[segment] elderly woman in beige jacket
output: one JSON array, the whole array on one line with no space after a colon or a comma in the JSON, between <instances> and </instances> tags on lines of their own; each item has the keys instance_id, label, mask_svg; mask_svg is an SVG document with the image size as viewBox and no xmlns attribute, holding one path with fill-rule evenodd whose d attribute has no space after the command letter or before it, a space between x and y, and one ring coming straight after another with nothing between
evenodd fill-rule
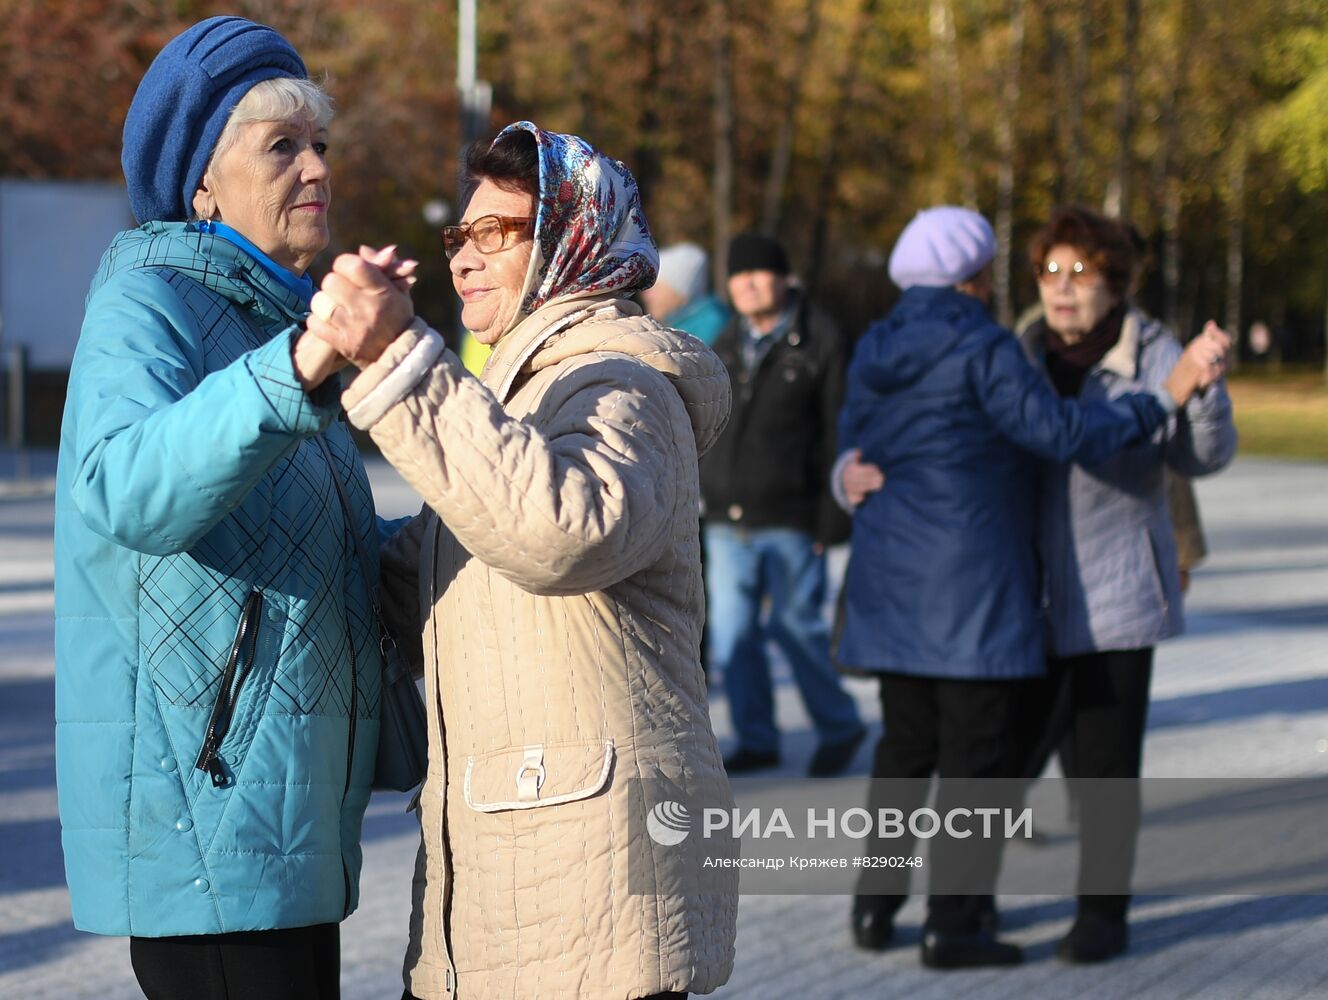
<instances>
[{"instance_id":1,"label":"elderly woman in beige jacket","mask_svg":"<svg viewBox=\"0 0 1328 1000\"><path fill-rule=\"evenodd\" d=\"M697 460L727 419L731 394L723 365L701 342L658 325L625 297L653 282L657 257L629 171L575 137L550 134L522 121L467 158L473 193L462 223L443 231L465 326L495 350L479 378L472 377L367 258L339 257L316 300L309 326L363 369L342 397L352 423L366 430L428 504L412 535L420 546L427 703L430 707L430 768L419 803L424 840L417 866L406 979L409 996L466 1000L672 997L712 991L727 981L733 963L737 888L733 869L705 869L700 836L667 847L646 834L646 814L660 795L733 807L709 717L698 649L704 611L699 561Z\"/></svg>"}]
</instances>

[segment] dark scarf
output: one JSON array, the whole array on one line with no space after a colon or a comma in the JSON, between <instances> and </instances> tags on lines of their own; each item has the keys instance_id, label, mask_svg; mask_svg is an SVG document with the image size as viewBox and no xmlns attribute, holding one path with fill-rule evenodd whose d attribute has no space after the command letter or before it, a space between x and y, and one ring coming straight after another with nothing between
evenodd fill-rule
<instances>
[{"instance_id":1,"label":"dark scarf","mask_svg":"<svg viewBox=\"0 0 1328 1000\"><path fill-rule=\"evenodd\" d=\"M1077 396L1087 374L1119 340L1124 318L1128 310L1123 300L1105 316L1081 339L1073 343L1066 342L1042 320L1045 333L1046 365L1048 373L1058 393L1063 397Z\"/></svg>"}]
</instances>

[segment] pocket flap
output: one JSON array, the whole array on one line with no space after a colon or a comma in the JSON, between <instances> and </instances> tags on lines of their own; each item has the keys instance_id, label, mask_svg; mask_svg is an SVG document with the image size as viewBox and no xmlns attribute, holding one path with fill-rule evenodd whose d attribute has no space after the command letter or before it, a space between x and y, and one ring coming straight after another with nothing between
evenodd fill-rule
<instances>
[{"instance_id":1,"label":"pocket flap","mask_svg":"<svg viewBox=\"0 0 1328 1000\"><path fill-rule=\"evenodd\" d=\"M483 812L536 808L587 798L599 792L607 783L614 756L614 748L611 739L554 744L535 744L507 748L468 758L464 786L465 802L473 809Z\"/></svg>"}]
</instances>

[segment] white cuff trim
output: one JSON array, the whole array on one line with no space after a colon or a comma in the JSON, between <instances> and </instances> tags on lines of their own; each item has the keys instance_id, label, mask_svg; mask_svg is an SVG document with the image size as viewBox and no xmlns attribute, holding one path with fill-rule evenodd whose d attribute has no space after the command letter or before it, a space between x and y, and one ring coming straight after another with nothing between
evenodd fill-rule
<instances>
[{"instance_id":1,"label":"white cuff trim","mask_svg":"<svg viewBox=\"0 0 1328 1000\"><path fill-rule=\"evenodd\" d=\"M375 424L394 406L405 398L422 380L446 348L442 337L421 319L417 317L408 328L420 334L420 340L404 359L396 366L363 398L348 410L347 416L353 425L365 431Z\"/></svg>"},{"instance_id":2,"label":"white cuff trim","mask_svg":"<svg viewBox=\"0 0 1328 1000\"><path fill-rule=\"evenodd\" d=\"M833 465L830 475L830 488L833 498L838 506L846 513L852 515L856 508L849 500L843 481L845 469L854 456L853 450L846 450L839 457Z\"/></svg>"}]
</instances>

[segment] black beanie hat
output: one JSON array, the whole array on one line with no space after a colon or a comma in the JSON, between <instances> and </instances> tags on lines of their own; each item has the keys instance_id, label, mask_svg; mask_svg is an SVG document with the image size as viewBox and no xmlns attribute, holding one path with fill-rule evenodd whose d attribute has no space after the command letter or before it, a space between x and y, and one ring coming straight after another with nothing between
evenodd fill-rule
<instances>
[{"instance_id":1,"label":"black beanie hat","mask_svg":"<svg viewBox=\"0 0 1328 1000\"><path fill-rule=\"evenodd\" d=\"M728 248L727 267L729 276L747 271L760 270L772 271L777 274L786 275L791 272L787 256L781 245L771 238L756 232L745 232L733 238Z\"/></svg>"}]
</instances>

